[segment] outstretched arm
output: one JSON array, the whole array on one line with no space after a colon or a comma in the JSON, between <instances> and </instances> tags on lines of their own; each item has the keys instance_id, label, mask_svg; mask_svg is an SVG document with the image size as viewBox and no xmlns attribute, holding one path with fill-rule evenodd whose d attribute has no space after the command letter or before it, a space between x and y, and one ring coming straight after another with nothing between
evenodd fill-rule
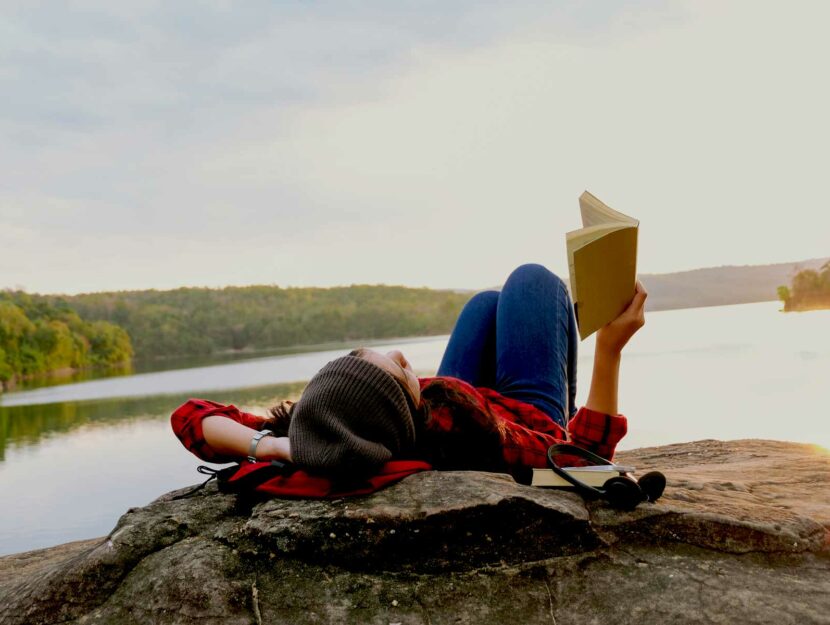
<instances>
[{"instance_id":1,"label":"outstretched arm","mask_svg":"<svg viewBox=\"0 0 830 625\"><path fill-rule=\"evenodd\" d=\"M622 349L630 339L645 323L644 308L647 292L641 283L637 280L634 297L628 307L616 319L600 329L597 333L592 379L586 407L595 411L613 415L618 413L618 383Z\"/></svg>"},{"instance_id":2,"label":"outstretched arm","mask_svg":"<svg viewBox=\"0 0 830 625\"><path fill-rule=\"evenodd\" d=\"M241 457L247 457L252 437L259 431L220 415L205 417L202 422L202 427L205 440L210 447L216 452L223 455ZM256 459L261 460L270 460L291 461L288 437L279 437L265 436L259 442L256 449Z\"/></svg>"}]
</instances>

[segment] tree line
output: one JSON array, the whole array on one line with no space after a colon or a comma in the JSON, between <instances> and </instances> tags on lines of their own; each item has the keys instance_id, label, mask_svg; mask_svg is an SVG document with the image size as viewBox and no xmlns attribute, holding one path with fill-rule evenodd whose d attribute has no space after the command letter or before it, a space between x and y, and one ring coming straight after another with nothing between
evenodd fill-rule
<instances>
[{"instance_id":1,"label":"tree line","mask_svg":"<svg viewBox=\"0 0 830 625\"><path fill-rule=\"evenodd\" d=\"M830 308L830 260L822 265L818 271L810 269L800 271L793 278L790 286L778 286L778 292L779 299L784 302L785 310L804 310L814 308Z\"/></svg>"},{"instance_id":2,"label":"tree line","mask_svg":"<svg viewBox=\"0 0 830 625\"><path fill-rule=\"evenodd\" d=\"M265 286L210 288L182 288L165 291L150 290L95 293L61 297L41 296L49 305L69 307L86 320L113 324L124 329L130 337L136 358L150 358L208 354L229 350L264 349L335 342L450 333L461 308L471 295L448 291L380 285L353 285L348 287L312 288Z\"/></svg>"},{"instance_id":3,"label":"tree line","mask_svg":"<svg viewBox=\"0 0 830 625\"><path fill-rule=\"evenodd\" d=\"M0 291L0 391L22 378L63 369L76 369L93 366L112 365L130 360L134 354L128 333L117 325L103 320L95 321L84 320L66 303L17 291Z\"/></svg>"}]
</instances>

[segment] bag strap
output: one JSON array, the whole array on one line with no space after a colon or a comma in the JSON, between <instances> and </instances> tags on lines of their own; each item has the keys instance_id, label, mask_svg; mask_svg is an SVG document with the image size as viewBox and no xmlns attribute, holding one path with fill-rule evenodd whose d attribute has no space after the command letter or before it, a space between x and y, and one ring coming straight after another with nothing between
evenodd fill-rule
<instances>
[{"instance_id":1,"label":"bag strap","mask_svg":"<svg viewBox=\"0 0 830 625\"><path fill-rule=\"evenodd\" d=\"M198 472L204 475L209 475L208 479L186 492L171 498L171 500L177 500L189 497L193 495L204 488L211 480L216 479L218 480L221 473L228 470L227 468L219 470L201 464L197 469ZM237 467L229 467L235 470Z\"/></svg>"},{"instance_id":2,"label":"bag strap","mask_svg":"<svg viewBox=\"0 0 830 625\"><path fill-rule=\"evenodd\" d=\"M279 475L288 476L297 470L292 465L274 460L268 463L260 462L245 465L235 464L221 469L217 469L204 465L197 466L197 472L204 475L209 475L208 479L187 491L171 498L171 500L178 500L190 497L200 491L211 481L216 479L219 491L225 493L236 493L248 491L252 491L261 484ZM241 471L245 471L241 476L236 477ZM249 471L248 467L255 467Z\"/></svg>"},{"instance_id":3,"label":"bag strap","mask_svg":"<svg viewBox=\"0 0 830 625\"><path fill-rule=\"evenodd\" d=\"M234 471L224 476L220 476L218 480L218 489L224 493L241 493L252 492L260 485L278 476L287 477L296 472L297 468L292 464L273 460L268 462L247 463L233 466Z\"/></svg>"},{"instance_id":4,"label":"bag strap","mask_svg":"<svg viewBox=\"0 0 830 625\"><path fill-rule=\"evenodd\" d=\"M197 472L211 476L204 482L172 499L180 499L191 496L206 486L211 480L216 479L219 491L227 494L299 497L316 498L336 498L347 496L368 494L415 473L433 469L427 462L413 460L402 460L386 462L375 474L358 478L335 479L306 473L296 465L273 460L253 463L244 462L220 469L216 469L202 465L197 468Z\"/></svg>"}]
</instances>

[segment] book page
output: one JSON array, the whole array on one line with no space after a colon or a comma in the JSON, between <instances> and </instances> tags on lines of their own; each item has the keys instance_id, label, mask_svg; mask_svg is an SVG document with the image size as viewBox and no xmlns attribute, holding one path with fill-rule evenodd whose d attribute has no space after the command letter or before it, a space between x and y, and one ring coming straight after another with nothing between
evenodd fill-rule
<instances>
[{"instance_id":1,"label":"book page","mask_svg":"<svg viewBox=\"0 0 830 625\"><path fill-rule=\"evenodd\" d=\"M566 233L566 241L568 248L568 252L572 255L575 250L609 233L619 229L632 226L630 223L611 222L594 225Z\"/></svg>"},{"instance_id":2,"label":"book page","mask_svg":"<svg viewBox=\"0 0 830 625\"><path fill-rule=\"evenodd\" d=\"M632 225L640 223L637 220L616 210L612 209L586 190L579 198L580 209L583 225L586 228L597 225L612 222L620 222L625 225Z\"/></svg>"}]
</instances>

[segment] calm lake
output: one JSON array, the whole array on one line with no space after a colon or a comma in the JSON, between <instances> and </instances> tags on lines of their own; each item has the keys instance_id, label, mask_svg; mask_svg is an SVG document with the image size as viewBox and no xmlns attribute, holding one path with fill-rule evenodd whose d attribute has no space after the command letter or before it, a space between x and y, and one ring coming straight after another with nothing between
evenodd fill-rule
<instances>
[{"instance_id":1,"label":"calm lake","mask_svg":"<svg viewBox=\"0 0 830 625\"><path fill-rule=\"evenodd\" d=\"M305 383L323 364L357 346L350 344L317 351L183 361L165 365L182 367L27 389L0 396L0 555L107 534L127 508L144 505L167 491L201 481L195 467L202 463L182 448L170 429L169 414L185 399L196 396L233 404L252 412L262 412L279 398L297 398ZM776 301L765 303L650 313L646 326L625 349L621 375L620 408L629 419L629 432L620 449L702 439L764 438L814 443L830 449L830 311L782 314ZM434 375L448 337L428 337L379 343L375 349L400 348L421 375ZM587 396L594 339L580 344L578 401L581 406Z\"/></svg>"}]
</instances>

